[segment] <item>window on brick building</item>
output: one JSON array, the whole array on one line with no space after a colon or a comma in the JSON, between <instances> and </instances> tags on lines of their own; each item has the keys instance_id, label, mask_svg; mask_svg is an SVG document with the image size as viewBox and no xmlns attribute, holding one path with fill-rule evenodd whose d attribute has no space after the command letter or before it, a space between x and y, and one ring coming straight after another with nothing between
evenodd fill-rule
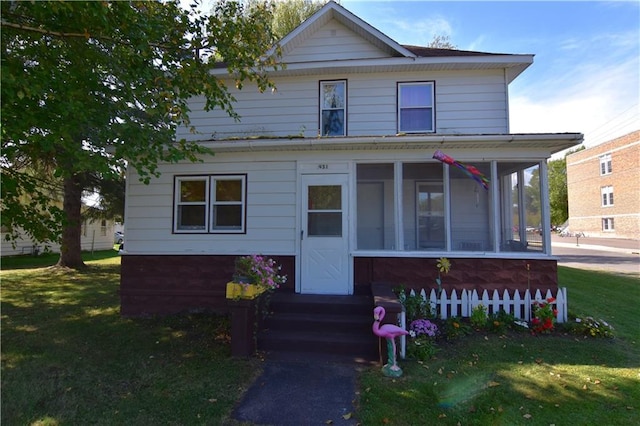
<instances>
[{"instance_id":1,"label":"window on brick building","mask_svg":"<svg viewBox=\"0 0 640 426\"><path fill-rule=\"evenodd\" d=\"M606 186L601 188L601 193L602 205L603 207L607 206L611 206L614 204L613 191L613 187L611 186Z\"/></svg>"},{"instance_id":2,"label":"window on brick building","mask_svg":"<svg viewBox=\"0 0 640 426\"><path fill-rule=\"evenodd\" d=\"M614 229L614 218L602 218L602 231L613 231Z\"/></svg>"},{"instance_id":3,"label":"window on brick building","mask_svg":"<svg viewBox=\"0 0 640 426\"><path fill-rule=\"evenodd\" d=\"M611 154L605 154L601 156L600 157L600 175L604 175L611 174L612 172L612 163Z\"/></svg>"}]
</instances>

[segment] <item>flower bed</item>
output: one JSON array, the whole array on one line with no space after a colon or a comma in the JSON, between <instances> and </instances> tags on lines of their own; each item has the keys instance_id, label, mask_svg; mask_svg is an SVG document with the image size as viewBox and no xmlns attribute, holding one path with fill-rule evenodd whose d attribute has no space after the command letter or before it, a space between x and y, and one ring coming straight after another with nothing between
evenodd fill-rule
<instances>
[{"instance_id":1,"label":"flower bed","mask_svg":"<svg viewBox=\"0 0 640 426\"><path fill-rule=\"evenodd\" d=\"M407 294L404 289L396 289L399 301L402 305L406 323L409 324L409 335L401 350L408 358L423 362L431 358L437 353L439 344L475 333L492 333L503 335L510 333L529 333L534 336L558 334L571 336L580 335L586 337L600 337L609 338L613 337L613 328L603 320L597 320L591 317L575 317L560 324L557 320L556 298L549 297L531 302L531 315L529 320L519 319L501 309L490 312L484 304L475 304L467 317L451 316L443 318L437 316L435 306L422 295L412 292Z\"/></svg>"}]
</instances>

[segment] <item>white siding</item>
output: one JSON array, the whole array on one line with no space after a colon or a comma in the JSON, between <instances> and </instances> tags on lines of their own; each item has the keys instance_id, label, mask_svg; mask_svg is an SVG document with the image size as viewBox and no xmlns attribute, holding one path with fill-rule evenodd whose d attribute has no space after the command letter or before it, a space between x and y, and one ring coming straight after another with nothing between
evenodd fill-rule
<instances>
[{"instance_id":1,"label":"white siding","mask_svg":"<svg viewBox=\"0 0 640 426\"><path fill-rule=\"evenodd\" d=\"M319 110L319 80L346 79L348 92L347 111L347 136L396 135L397 83L409 81L435 81L436 99L436 134L461 134L508 133L507 94L503 73L497 70L475 71L348 74L279 78L275 79L277 91L260 93L253 86L247 85L240 91L233 89L232 93L236 98L235 110L241 117L238 123L221 110L203 111L203 99L194 99L191 105L192 112L191 119L199 134L191 134L185 129L179 129L178 137L193 140L223 139L234 137L268 136L273 137L301 136L314 137L318 136Z\"/></svg>"},{"instance_id":2,"label":"white siding","mask_svg":"<svg viewBox=\"0 0 640 426\"><path fill-rule=\"evenodd\" d=\"M214 156L204 158L202 163L165 164L160 166L161 177L152 180L148 186L141 183L131 169L127 178L127 195L125 229L125 250L132 254L241 254L262 253L276 255L296 255L298 236L297 172L305 162L322 162L333 166L340 165L340 171L348 172L348 167L343 166L351 162L432 161L433 150L342 150L334 151L243 153L219 153ZM247 234L172 234L174 176L182 175L217 174L247 174ZM544 158L550 155L542 149L525 150L517 153L493 149L458 150L452 149L446 153L462 161L476 161L488 158ZM474 182L470 180L466 185L473 189ZM304 168L306 172L317 169Z\"/></svg>"},{"instance_id":3,"label":"white siding","mask_svg":"<svg viewBox=\"0 0 640 426\"><path fill-rule=\"evenodd\" d=\"M113 221L107 221L105 229L102 230L101 221L89 223L81 236L81 251L92 251L113 249L114 244L114 226ZM14 248L11 242L5 240L5 233L2 233L1 256L8 256L28 254L32 254L36 251L41 254L46 251L56 253L60 253L60 244L48 242L46 243L34 243L26 234L22 233L22 238L16 241Z\"/></svg>"},{"instance_id":4,"label":"white siding","mask_svg":"<svg viewBox=\"0 0 640 426\"><path fill-rule=\"evenodd\" d=\"M289 53L283 57L283 62L287 63L357 59L380 58L388 56L383 52L369 43L349 29L333 19L323 27L301 43Z\"/></svg>"},{"instance_id":5,"label":"white siding","mask_svg":"<svg viewBox=\"0 0 640 426\"><path fill-rule=\"evenodd\" d=\"M233 159L223 153L207 158L204 163L163 165L162 176L147 185L140 183L135 175L129 176L127 190L126 243L125 248L128 253L223 254L263 253L289 255L295 254L296 204L296 163L292 161L280 161L277 157L252 154L236 154ZM220 174L242 174L247 174L247 205L246 234L172 234L173 208L173 184L175 175Z\"/></svg>"}]
</instances>

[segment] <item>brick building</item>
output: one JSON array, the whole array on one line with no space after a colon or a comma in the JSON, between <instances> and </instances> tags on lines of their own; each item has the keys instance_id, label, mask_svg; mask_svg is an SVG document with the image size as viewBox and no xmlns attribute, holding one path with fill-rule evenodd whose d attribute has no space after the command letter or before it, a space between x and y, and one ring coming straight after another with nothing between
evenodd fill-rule
<instances>
[{"instance_id":1,"label":"brick building","mask_svg":"<svg viewBox=\"0 0 640 426\"><path fill-rule=\"evenodd\" d=\"M639 239L640 235L640 130L598 145L566 156L569 214L569 229L573 232L584 232L587 236Z\"/></svg>"}]
</instances>

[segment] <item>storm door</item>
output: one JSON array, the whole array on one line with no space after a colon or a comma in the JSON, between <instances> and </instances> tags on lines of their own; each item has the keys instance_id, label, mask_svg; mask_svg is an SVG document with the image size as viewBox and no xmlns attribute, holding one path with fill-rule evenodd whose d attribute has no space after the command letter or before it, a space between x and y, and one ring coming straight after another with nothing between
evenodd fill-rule
<instances>
[{"instance_id":1,"label":"storm door","mask_svg":"<svg viewBox=\"0 0 640 426\"><path fill-rule=\"evenodd\" d=\"M350 283L350 270L348 244L348 174L328 174L326 175L302 175L302 207L301 216L302 220L300 240L301 248L301 292L309 294L327 294L344 295L352 293L352 287Z\"/></svg>"}]
</instances>

